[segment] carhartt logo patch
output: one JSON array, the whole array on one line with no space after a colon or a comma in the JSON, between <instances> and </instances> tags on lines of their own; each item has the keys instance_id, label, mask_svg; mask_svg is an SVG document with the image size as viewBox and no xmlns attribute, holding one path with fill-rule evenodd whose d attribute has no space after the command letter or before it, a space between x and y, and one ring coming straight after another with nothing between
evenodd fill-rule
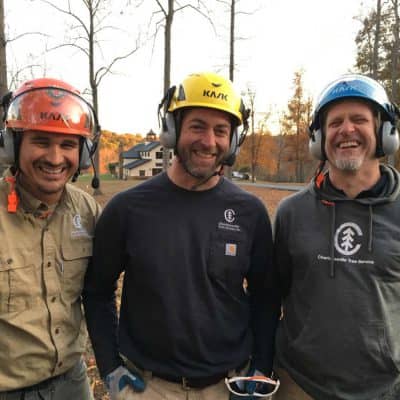
<instances>
[{"instance_id":1,"label":"carhartt logo patch","mask_svg":"<svg viewBox=\"0 0 400 400\"><path fill-rule=\"evenodd\" d=\"M230 256L236 256L237 254L237 245L233 243L226 243L225 246L225 255Z\"/></svg>"}]
</instances>

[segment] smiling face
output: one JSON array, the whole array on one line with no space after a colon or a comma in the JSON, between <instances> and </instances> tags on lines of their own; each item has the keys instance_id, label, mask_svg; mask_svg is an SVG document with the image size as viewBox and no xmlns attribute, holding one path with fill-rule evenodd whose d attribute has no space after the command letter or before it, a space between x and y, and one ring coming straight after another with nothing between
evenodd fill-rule
<instances>
[{"instance_id":1,"label":"smiling face","mask_svg":"<svg viewBox=\"0 0 400 400\"><path fill-rule=\"evenodd\" d=\"M345 172L357 171L364 167L367 168L371 164L375 165L378 161L375 156L376 144L376 118L373 113L372 107L365 102L352 99L339 101L330 106L327 112L324 125L325 141L325 151L332 168Z\"/></svg>"},{"instance_id":2,"label":"smiling face","mask_svg":"<svg viewBox=\"0 0 400 400\"><path fill-rule=\"evenodd\" d=\"M222 163L228 152L230 147L231 125L231 120L227 113L215 109L199 108L193 108L185 111L182 121L180 134L177 146L177 151L180 162L184 170L183 172L189 175L196 180L201 180L206 179L212 175Z\"/></svg>"},{"instance_id":3,"label":"smiling face","mask_svg":"<svg viewBox=\"0 0 400 400\"><path fill-rule=\"evenodd\" d=\"M36 131L25 131L22 135L22 139L19 152L19 182L28 192L38 199L48 204L55 204L60 198L66 184L72 176L77 171L79 164L79 136L75 135L67 135Z\"/></svg>"}]
</instances>

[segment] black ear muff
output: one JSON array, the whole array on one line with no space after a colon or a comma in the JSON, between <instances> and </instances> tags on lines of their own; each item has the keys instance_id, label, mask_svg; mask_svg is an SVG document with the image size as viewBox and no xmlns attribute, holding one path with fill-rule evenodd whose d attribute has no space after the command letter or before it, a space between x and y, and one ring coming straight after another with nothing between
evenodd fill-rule
<instances>
[{"instance_id":1,"label":"black ear muff","mask_svg":"<svg viewBox=\"0 0 400 400\"><path fill-rule=\"evenodd\" d=\"M382 154L377 154L377 156L389 155L393 155L399 148L399 135L397 130L394 124L390 121L384 121L381 126L380 131L380 137ZM378 152L378 145L377 150Z\"/></svg>"},{"instance_id":2,"label":"black ear muff","mask_svg":"<svg viewBox=\"0 0 400 400\"><path fill-rule=\"evenodd\" d=\"M11 130L6 129L1 131L0 136L0 164L14 165L15 161L15 156L14 139L14 135Z\"/></svg>"},{"instance_id":3,"label":"black ear muff","mask_svg":"<svg viewBox=\"0 0 400 400\"><path fill-rule=\"evenodd\" d=\"M228 153L223 163L224 165L231 166L235 163L236 159L237 154L238 155L240 147L239 144L239 136L238 129L237 127L233 129L232 135L229 152Z\"/></svg>"},{"instance_id":4,"label":"black ear muff","mask_svg":"<svg viewBox=\"0 0 400 400\"><path fill-rule=\"evenodd\" d=\"M159 117L161 121L161 126L160 141L163 146L167 148L175 148L177 139L176 125L173 113L169 112L168 111L176 89L176 86L173 86L168 89L160 103L158 107L158 111Z\"/></svg>"},{"instance_id":5,"label":"black ear muff","mask_svg":"<svg viewBox=\"0 0 400 400\"><path fill-rule=\"evenodd\" d=\"M80 155L79 170L83 170L87 169L92 165L91 158L94 152L93 148L93 144L91 140L89 139L82 140Z\"/></svg>"},{"instance_id":6,"label":"black ear muff","mask_svg":"<svg viewBox=\"0 0 400 400\"><path fill-rule=\"evenodd\" d=\"M316 129L311 132L309 142L309 150L311 155L315 158L319 160L325 160L324 152L322 146L323 146L322 139L322 134L321 129Z\"/></svg>"},{"instance_id":7,"label":"black ear muff","mask_svg":"<svg viewBox=\"0 0 400 400\"><path fill-rule=\"evenodd\" d=\"M163 146L169 149L173 149L176 145L177 139L176 125L173 113L167 112L163 118L162 116L162 131L160 135L160 141Z\"/></svg>"}]
</instances>

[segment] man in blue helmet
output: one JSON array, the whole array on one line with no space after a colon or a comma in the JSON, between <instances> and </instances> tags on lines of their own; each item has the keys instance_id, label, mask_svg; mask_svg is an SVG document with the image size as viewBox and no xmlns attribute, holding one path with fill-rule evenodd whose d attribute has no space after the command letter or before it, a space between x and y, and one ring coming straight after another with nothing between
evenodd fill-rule
<instances>
[{"instance_id":1,"label":"man in blue helmet","mask_svg":"<svg viewBox=\"0 0 400 400\"><path fill-rule=\"evenodd\" d=\"M400 174L392 167L380 164L379 157L396 153L399 141L396 123L400 112L389 100L382 86L368 77L353 74L343 76L333 82L322 92L316 106L310 131L310 151L321 163L315 177L306 189L282 201L278 208L275 225L275 259L282 292L283 316L278 329L276 362L282 386L273 400L391 400L400 399L400 199ZM327 160L328 169L322 168Z\"/></svg>"}]
</instances>

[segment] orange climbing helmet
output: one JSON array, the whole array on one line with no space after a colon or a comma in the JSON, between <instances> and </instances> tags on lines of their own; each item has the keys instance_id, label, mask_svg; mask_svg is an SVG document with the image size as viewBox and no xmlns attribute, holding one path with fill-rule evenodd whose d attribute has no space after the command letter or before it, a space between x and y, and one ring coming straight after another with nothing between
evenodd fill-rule
<instances>
[{"instance_id":1,"label":"orange climbing helmet","mask_svg":"<svg viewBox=\"0 0 400 400\"><path fill-rule=\"evenodd\" d=\"M40 78L25 82L22 86L12 93L9 104L6 109L5 120L5 127L14 131L18 131L23 132L28 130L52 132L54 133L79 135L83 137L88 138L96 136L98 128L97 120L93 109L89 103L81 96L79 91L67 83L60 80L49 78Z\"/></svg>"}]
</instances>

